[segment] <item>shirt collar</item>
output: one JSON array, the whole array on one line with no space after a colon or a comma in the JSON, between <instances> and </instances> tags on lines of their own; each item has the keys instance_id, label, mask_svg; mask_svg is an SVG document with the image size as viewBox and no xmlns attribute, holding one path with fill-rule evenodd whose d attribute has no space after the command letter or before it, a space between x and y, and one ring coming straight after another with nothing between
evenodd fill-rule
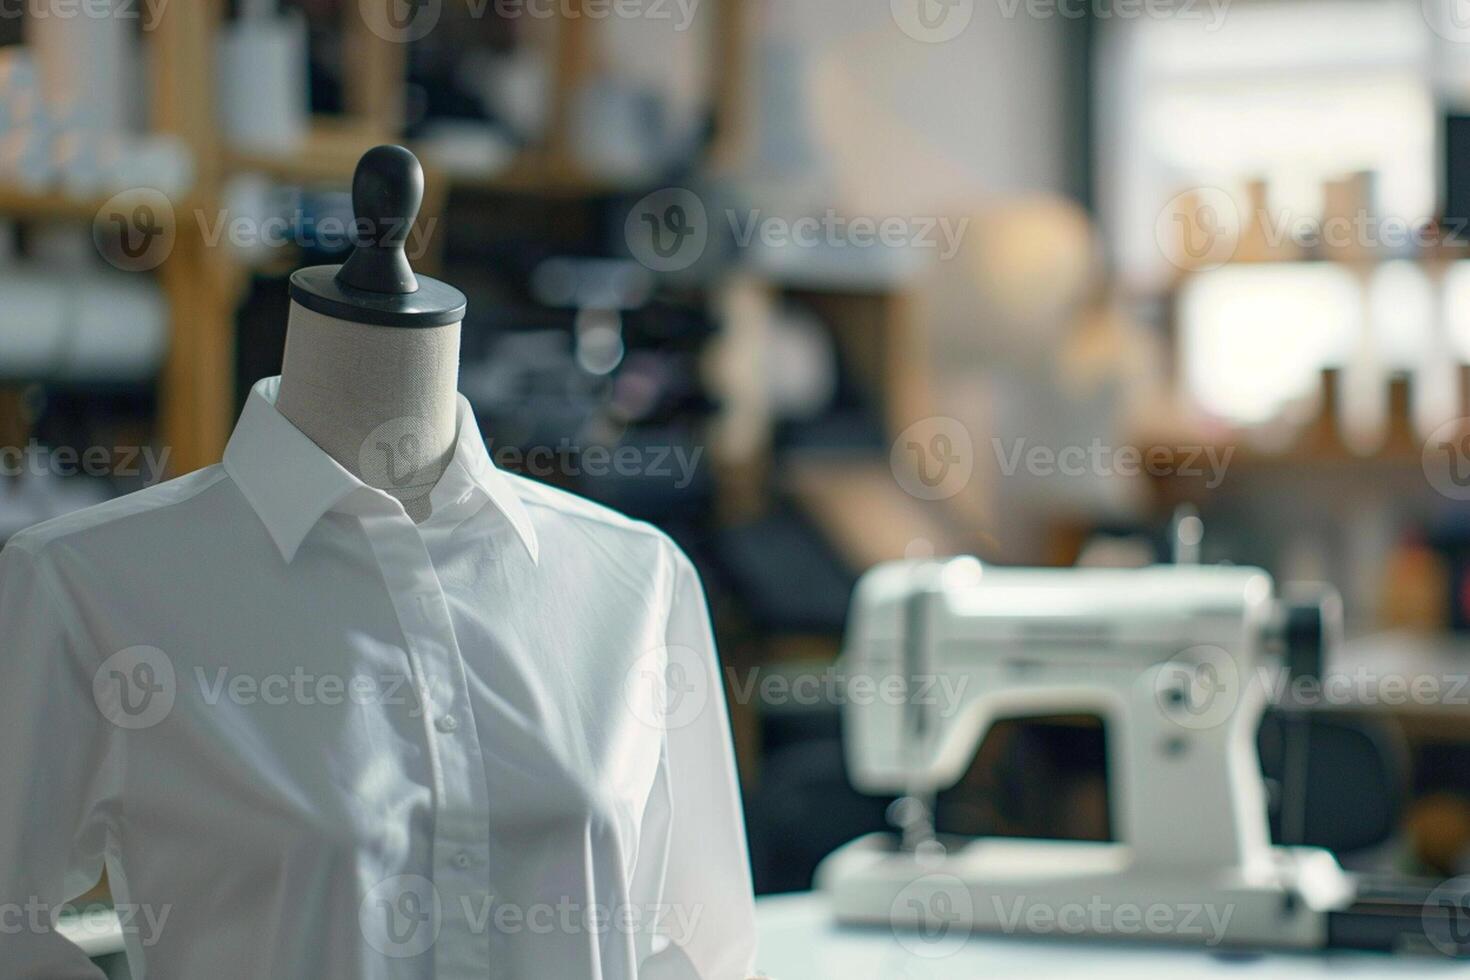
<instances>
[{"instance_id":1,"label":"shirt collar","mask_svg":"<svg viewBox=\"0 0 1470 980\"><path fill-rule=\"evenodd\" d=\"M225 451L223 466L267 529L286 562L291 562L307 533L328 512L359 490L388 497L363 483L290 423L275 407L280 377L262 379L253 387ZM449 499L459 502L480 494L506 518L534 564L539 559L539 547L530 515L512 481L492 464L473 413L463 396L458 397L456 442L450 464L430 497L436 512Z\"/></svg>"}]
</instances>

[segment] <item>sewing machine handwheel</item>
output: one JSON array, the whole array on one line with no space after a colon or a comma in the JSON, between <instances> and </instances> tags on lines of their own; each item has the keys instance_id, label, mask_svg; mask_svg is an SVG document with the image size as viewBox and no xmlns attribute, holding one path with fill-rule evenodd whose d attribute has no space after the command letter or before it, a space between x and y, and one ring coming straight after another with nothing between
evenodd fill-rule
<instances>
[{"instance_id":1,"label":"sewing machine handwheel","mask_svg":"<svg viewBox=\"0 0 1470 980\"><path fill-rule=\"evenodd\" d=\"M1342 599L1335 588L1325 583L1301 583L1286 585L1280 603L1280 633L1286 665L1291 678L1304 677L1320 678L1331 650L1338 645L1343 629Z\"/></svg>"}]
</instances>

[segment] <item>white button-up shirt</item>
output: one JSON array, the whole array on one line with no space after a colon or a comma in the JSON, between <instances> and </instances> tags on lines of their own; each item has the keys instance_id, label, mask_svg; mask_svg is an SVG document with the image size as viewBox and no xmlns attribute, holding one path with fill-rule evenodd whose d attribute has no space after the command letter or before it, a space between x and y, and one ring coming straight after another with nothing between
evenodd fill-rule
<instances>
[{"instance_id":1,"label":"white button-up shirt","mask_svg":"<svg viewBox=\"0 0 1470 980\"><path fill-rule=\"evenodd\" d=\"M107 868L135 978L439 978L743 978L752 972L754 913L727 717L702 590L688 559L658 530L492 466L468 406L460 401L458 444L424 523L415 526L398 501L353 477L276 412L274 378L253 390L221 465L21 532L0 556L0 971L7 979L96 977L80 951L51 931L51 918Z\"/></svg>"}]
</instances>

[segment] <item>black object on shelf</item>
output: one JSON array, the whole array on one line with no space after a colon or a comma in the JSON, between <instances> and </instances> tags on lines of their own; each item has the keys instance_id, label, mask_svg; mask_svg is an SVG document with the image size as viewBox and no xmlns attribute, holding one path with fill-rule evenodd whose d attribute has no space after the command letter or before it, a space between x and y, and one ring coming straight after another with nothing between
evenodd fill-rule
<instances>
[{"instance_id":1,"label":"black object on shelf","mask_svg":"<svg viewBox=\"0 0 1470 980\"><path fill-rule=\"evenodd\" d=\"M1451 114L1446 117L1444 128L1444 176L1445 198L1443 212L1444 233L1450 241L1458 242L1470 239L1470 115Z\"/></svg>"}]
</instances>

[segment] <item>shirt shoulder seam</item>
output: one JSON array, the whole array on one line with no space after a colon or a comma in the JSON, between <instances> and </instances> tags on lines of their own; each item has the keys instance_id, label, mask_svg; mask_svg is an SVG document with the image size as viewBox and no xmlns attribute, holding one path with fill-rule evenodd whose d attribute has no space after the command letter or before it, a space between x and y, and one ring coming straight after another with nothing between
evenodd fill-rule
<instances>
[{"instance_id":1,"label":"shirt shoulder seam","mask_svg":"<svg viewBox=\"0 0 1470 980\"><path fill-rule=\"evenodd\" d=\"M100 528L113 526L126 520L189 502L229 477L221 466L216 471L185 496L163 501L142 504L133 509L67 530L48 530L51 520L18 532L5 541L5 546L24 553L39 563L45 557L45 552L57 543ZM109 501L88 509L105 508L127 498ZM70 515L62 515L54 520L58 522L86 512L80 511ZM183 479L196 474L187 474Z\"/></svg>"},{"instance_id":2,"label":"shirt shoulder seam","mask_svg":"<svg viewBox=\"0 0 1470 980\"><path fill-rule=\"evenodd\" d=\"M517 493L524 505L538 507L586 523L594 524L616 530L625 530L642 536L651 537L665 543L669 542L667 534L649 522L631 518L614 511L607 511L611 516L606 517L596 513L588 513L574 507L570 507L553 500L545 499L538 494L522 494L517 487ZM600 509L606 509L588 500L590 507Z\"/></svg>"}]
</instances>

